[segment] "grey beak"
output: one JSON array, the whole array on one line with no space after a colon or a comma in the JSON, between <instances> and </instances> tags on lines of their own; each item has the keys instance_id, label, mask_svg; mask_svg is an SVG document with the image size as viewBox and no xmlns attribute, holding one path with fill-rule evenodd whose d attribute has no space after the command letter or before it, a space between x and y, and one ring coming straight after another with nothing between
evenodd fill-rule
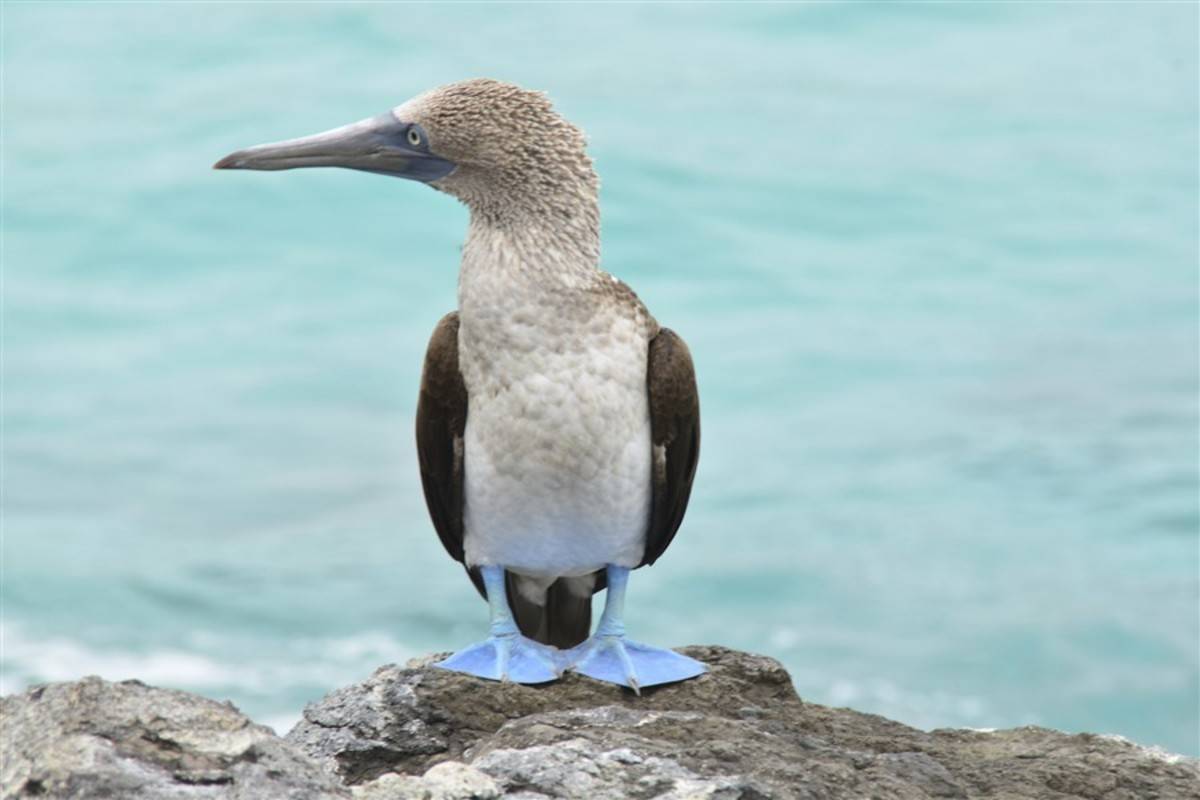
<instances>
[{"instance_id":1,"label":"grey beak","mask_svg":"<svg viewBox=\"0 0 1200 800\"><path fill-rule=\"evenodd\" d=\"M215 169L281 170L309 167L340 167L430 182L446 176L455 169L455 164L430 152L424 131L414 124L401 122L388 112L377 116L315 135L256 146L234 152L214 164Z\"/></svg>"}]
</instances>

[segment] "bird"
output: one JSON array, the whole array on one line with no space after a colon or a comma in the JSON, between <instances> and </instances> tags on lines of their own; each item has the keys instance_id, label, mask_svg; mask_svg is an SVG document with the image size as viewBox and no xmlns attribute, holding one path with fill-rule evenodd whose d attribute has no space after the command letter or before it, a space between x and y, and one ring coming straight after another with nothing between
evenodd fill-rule
<instances>
[{"instance_id":1,"label":"bird","mask_svg":"<svg viewBox=\"0 0 1200 800\"><path fill-rule=\"evenodd\" d=\"M654 563L674 540L689 502L701 445L699 402L692 355L681 337L659 324L630 286L601 268L598 178L582 130L559 114L546 94L487 77L435 87L384 113L318 134L241 149L219 160L214 168L270 171L314 167L339 167L418 181L462 201L470 215L458 276L458 308L438 321L426 350L417 405L416 434L421 480L431 520L447 553L461 564L490 609L488 637L453 654L437 665L487 679L533 684L556 680L569 670L633 689L686 680L706 672L703 662L626 637L624 603L631 570ZM591 629L592 596L604 589L605 603L594 633Z\"/></svg>"}]
</instances>

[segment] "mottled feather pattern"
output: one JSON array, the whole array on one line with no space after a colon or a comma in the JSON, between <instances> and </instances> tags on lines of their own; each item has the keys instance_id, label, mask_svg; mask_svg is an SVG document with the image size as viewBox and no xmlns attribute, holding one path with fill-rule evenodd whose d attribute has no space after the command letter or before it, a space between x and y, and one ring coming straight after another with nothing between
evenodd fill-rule
<instances>
[{"instance_id":1,"label":"mottled feather pattern","mask_svg":"<svg viewBox=\"0 0 1200 800\"><path fill-rule=\"evenodd\" d=\"M499 227L521 227L536 219L545 222L545 227L571 234L561 239L562 246L595 244L595 251L583 254L598 259L599 213L596 201L598 182L582 131L555 113L545 94L489 79L475 79L440 87L412 100L395 110L396 117L420 123L429 134L431 150L459 165L451 175L435 183L435 187L459 198L470 207L472 215Z\"/></svg>"},{"instance_id":2,"label":"mottled feather pattern","mask_svg":"<svg viewBox=\"0 0 1200 800\"><path fill-rule=\"evenodd\" d=\"M658 559L676 533L687 505L699 447L698 405L690 355L676 334L661 328L629 286L600 268L598 182L580 130L557 115L543 94L489 80L473 80L433 90L394 110L397 118L423 125L432 151L458 164L453 173L431 185L464 201L471 215L459 273L459 312L442 320L429 347L419 412L418 435L429 509L447 550L475 575L478 565L501 565L509 572L508 592L522 631L543 641L568 644L586 634L590 594L602 587L605 565L636 567Z\"/></svg>"}]
</instances>

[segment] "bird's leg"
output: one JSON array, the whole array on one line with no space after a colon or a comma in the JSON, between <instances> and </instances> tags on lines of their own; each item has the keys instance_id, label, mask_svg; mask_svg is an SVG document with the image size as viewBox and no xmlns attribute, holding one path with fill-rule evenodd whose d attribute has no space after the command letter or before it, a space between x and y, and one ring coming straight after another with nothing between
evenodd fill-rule
<instances>
[{"instance_id":1,"label":"bird's leg","mask_svg":"<svg viewBox=\"0 0 1200 800\"><path fill-rule=\"evenodd\" d=\"M480 571L484 582L491 620L488 638L457 652L437 664L437 666L487 679L523 683L544 683L560 677L562 669L559 665L559 650L534 641L520 634L508 603L503 566L481 566Z\"/></svg>"},{"instance_id":2,"label":"bird's leg","mask_svg":"<svg viewBox=\"0 0 1200 800\"><path fill-rule=\"evenodd\" d=\"M605 607L595 632L588 640L566 652L571 669L593 678L630 687L639 694L642 687L680 681L697 676L707 671L705 664L672 651L627 640L623 620L624 600L630 569L608 564Z\"/></svg>"}]
</instances>

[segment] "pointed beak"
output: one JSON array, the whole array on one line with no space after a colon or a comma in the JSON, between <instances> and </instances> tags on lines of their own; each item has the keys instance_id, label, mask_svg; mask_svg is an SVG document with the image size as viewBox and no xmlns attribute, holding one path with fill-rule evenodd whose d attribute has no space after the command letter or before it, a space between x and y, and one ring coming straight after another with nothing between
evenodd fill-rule
<instances>
[{"instance_id":1,"label":"pointed beak","mask_svg":"<svg viewBox=\"0 0 1200 800\"><path fill-rule=\"evenodd\" d=\"M390 111L377 116L315 135L256 146L234 152L214 164L214 169L283 170L308 167L340 167L407 178L428 183L446 176L455 169L455 164L430 152L423 132L417 137L419 144L410 143L409 132L413 126L399 121Z\"/></svg>"}]
</instances>

